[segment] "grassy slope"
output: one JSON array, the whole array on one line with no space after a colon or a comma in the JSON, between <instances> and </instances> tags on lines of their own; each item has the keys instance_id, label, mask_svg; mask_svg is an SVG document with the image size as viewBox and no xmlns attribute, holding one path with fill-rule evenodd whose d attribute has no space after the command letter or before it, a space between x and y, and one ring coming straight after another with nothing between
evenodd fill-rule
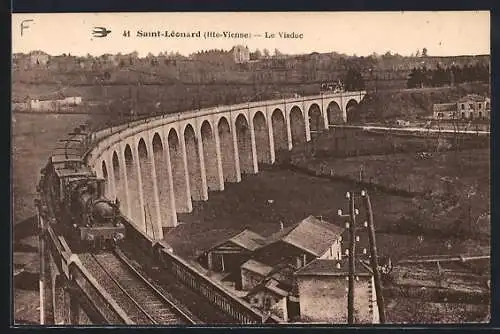
<instances>
[{"instance_id":1,"label":"grassy slope","mask_svg":"<svg viewBox=\"0 0 500 334\"><path fill-rule=\"evenodd\" d=\"M473 93L483 95L485 94L490 95L490 86L486 84L464 84L456 87L426 88L422 89L400 90L380 91L376 93L368 94L360 104L358 112L368 120L372 120L382 121L396 118L415 119L419 116L431 115L433 103L450 103L467 94Z\"/></svg>"}]
</instances>

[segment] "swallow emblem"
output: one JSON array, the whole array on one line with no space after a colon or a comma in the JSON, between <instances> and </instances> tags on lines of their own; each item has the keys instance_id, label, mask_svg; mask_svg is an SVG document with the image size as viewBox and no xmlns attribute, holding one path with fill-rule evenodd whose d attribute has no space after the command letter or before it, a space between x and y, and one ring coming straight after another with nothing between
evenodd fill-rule
<instances>
[{"instance_id":1,"label":"swallow emblem","mask_svg":"<svg viewBox=\"0 0 500 334\"><path fill-rule=\"evenodd\" d=\"M106 37L109 33L110 35L111 31L104 27L94 27L92 31L94 37L100 37L98 38Z\"/></svg>"}]
</instances>

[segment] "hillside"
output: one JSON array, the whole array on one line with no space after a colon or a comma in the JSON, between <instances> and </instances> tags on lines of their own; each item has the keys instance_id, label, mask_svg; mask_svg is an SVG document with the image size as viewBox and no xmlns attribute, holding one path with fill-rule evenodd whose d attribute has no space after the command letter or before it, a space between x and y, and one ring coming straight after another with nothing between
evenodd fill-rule
<instances>
[{"instance_id":1,"label":"hillside","mask_svg":"<svg viewBox=\"0 0 500 334\"><path fill-rule=\"evenodd\" d=\"M397 118L402 118L410 120L414 120L418 117L426 116L431 114L433 104L438 103L450 103L467 94L490 95L491 89L488 84L473 83L469 84L464 84L454 87L427 88L417 89L389 90L385 91L369 92L365 98L359 105L357 112L366 121L374 121L389 120Z\"/></svg>"},{"instance_id":2,"label":"hillside","mask_svg":"<svg viewBox=\"0 0 500 334\"><path fill-rule=\"evenodd\" d=\"M261 85L319 83L343 78L349 68L355 68L361 73L368 89L376 86L380 89L404 88L411 69L423 67L433 69L437 67L448 68L452 65L462 67L479 63L489 66L490 55L442 57L405 57L398 55L373 55L366 57L349 56L333 52L320 54L297 55L263 58L239 64L218 61L217 57L191 59L184 57L171 58L163 56L139 58L135 55L105 55L97 57L47 56L49 60L42 64L37 64L38 60L31 55L15 54L13 60L13 82L27 84L43 84L73 86L82 85L103 85L155 84L161 85L184 84L210 85L215 84Z\"/></svg>"},{"instance_id":3,"label":"hillside","mask_svg":"<svg viewBox=\"0 0 500 334\"><path fill-rule=\"evenodd\" d=\"M33 63L32 55L14 54L12 96L13 102L23 102L29 98L42 99L52 99L70 96L82 96L84 101L92 102L85 107L91 112L107 113L114 122L125 119L131 115L142 116L160 113L170 113L218 105L288 97L297 94L302 96L318 94L322 83L344 78L349 68L359 69L367 91L371 92L361 104L359 112L369 120L391 117L415 117L430 112L433 103L447 102L470 92L482 94L487 91L484 85L469 85L464 88L445 88L405 90L409 73L413 68L421 66L431 69L436 67L463 66L480 63L489 65L490 56L425 57L405 57L390 54L365 57L348 56L333 52L331 53L287 56L264 58L241 64L215 62L211 59L168 58L164 56L139 58L135 55L105 55L97 57L49 56L47 63Z\"/></svg>"}]
</instances>

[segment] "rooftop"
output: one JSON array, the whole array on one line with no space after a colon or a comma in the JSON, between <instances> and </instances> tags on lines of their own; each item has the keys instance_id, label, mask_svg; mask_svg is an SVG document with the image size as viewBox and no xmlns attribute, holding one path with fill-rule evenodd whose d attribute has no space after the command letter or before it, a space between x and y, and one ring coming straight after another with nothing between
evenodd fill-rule
<instances>
[{"instance_id":1,"label":"rooftop","mask_svg":"<svg viewBox=\"0 0 500 334\"><path fill-rule=\"evenodd\" d=\"M296 271L295 275L300 276L345 276L349 274L348 262L347 259L343 260L334 260L316 259L297 271ZM358 261L356 265L355 271L357 276L371 276L371 272L365 265ZM340 264L340 268L339 268L338 264Z\"/></svg>"},{"instance_id":2,"label":"rooftop","mask_svg":"<svg viewBox=\"0 0 500 334\"><path fill-rule=\"evenodd\" d=\"M274 234L268 239L268 244L280 240L286 243L290 244L316 256L320 256L330 247L332 243L339 238L344 230L344 228L338 226L318 219L312 216L309 216L301 221Z\"/></svg>"},{"instance_id":3,"label":"rooftop","mask_svg":"<svg viewBox=\"0 0 500 334\"><path fill-rule=\"evenodd\" d=\"M220 247L229 242L235 245L248 251L252 252L261 247L266 245L266 239L261 235L247 229L245 229L229 238L220 239L215 243L213 243L210 247L205 250L207 251L214 250Z\"/></svg>"},{"instance_id":4,"label":"rooftop","mask_svg":"<svg viewBox=\"0 0 500 334\"><path fill-rule=\"evenodd\" d=\"M258 234L250 230L246 229L228 240L232 242L243 248L248 250L253 251L265 245L265 238Z\"/></svg>"},{"instance_id":5,"label":"rooftop","mask_svg":"<svg viewBox=\"0 0 500 334\"><path fill-rule=\"evenodd\" d=\"M267 276L273 269L273 268L267 265L257 261L251 259L247 261L240 268L245 269L261 275L263 276Z\"/></svg>"},{"instance_id":6,"label":"rooftop","mask_svg":"<svg viewBox=\"0 0 500 334\"><path fill-rule=\"evenodd\" d=\"M289 293L289 292L281 288L280 283L280 282L272 278L268 278L253 288L248 292L247 297L248 297L257 293L263 290L268 291L270 291L282 297L286 297Z\"/></svg>"},{"instance_id":7,"label":"rooftop","mask_svg":"<svg viewBox=\"0 0 500 334\"><path fill-rule=\"evenodd\" d=\"M433 107L433 111L437 112L448 111L456 111L457 105L456 107L456 103L444 103L440 104L434 104Z\"/></svg>"},{"instance_id":8,"label":"rooftop","mask_svg":"<svg viewBox=\"0 0 500 334\"><path fill-rule=\"evenodd\" d=\"M469 94L459 99L458 102L467 102L471 101L478 102L484 102L490 99L487 97L475 94Z\"/></svg>"}]
</instances>

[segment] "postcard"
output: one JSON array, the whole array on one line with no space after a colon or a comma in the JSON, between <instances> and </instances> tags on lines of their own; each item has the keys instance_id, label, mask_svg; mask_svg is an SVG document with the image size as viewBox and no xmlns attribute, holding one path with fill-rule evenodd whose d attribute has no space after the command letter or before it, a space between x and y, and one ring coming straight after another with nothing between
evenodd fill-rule
<instances>
[{"instance_id":1,"label":"postcard","mask_svg":"<svg viewBox=\"0 0 500 334\"><path fill-rule=\"evenodd\" d=\"M490 15L488 11L412 12L278 12L26 13L12 15L12 61L13 317L15 326L30 325L174 326L321 325L486 323L490 321L490 128L491 96Z\"/></svg>"}]
</instances>

